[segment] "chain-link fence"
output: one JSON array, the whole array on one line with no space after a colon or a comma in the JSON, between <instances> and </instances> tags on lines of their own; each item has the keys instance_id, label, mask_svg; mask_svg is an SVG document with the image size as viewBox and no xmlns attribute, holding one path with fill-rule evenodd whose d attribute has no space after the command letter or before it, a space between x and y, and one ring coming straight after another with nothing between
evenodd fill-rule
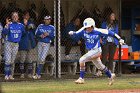
<instances>
[{"instance_id":1,"label":"chain-link fence","mask_svg":"<svg viewBox=\"0 0 140 93\"><path fill-rule=\"evenodd\" d=\"M68 77L74 77L72 76L78 77L80 72L79 60L83 55L87 53L88 50L86 48L85 43L83 39L76 40L78 37L74 39L67 33L70 31L76 31L80 29L83 25L83 21L87 18L90 17L94 19L96 27L99 28L113 29L115 28L111 26L118 26L119 22L118 24L119 5L119 1L115 0L111 1L107 0L102 2L102 1L98 0L100 1L93 0L88 2L88 4L85 0L81 2L79 1L81 0L77 0L74 2L70 0L68 1L62 0L62 7L63 11L68 11L68 13L62 12L61 10L61 19L62 17L61 24L62 24L61 27L61 57L62 63L61 61L61 66L62 78L64 72L64 75L68 75ZM102 51L106 52L102 55L103 64L105 64L112 72L116 72L117 71L115 65L115 63L113 59L114 55L113 57L115 51L116 45L113 44L114 47L103 47L106 48ZM91 61L88 61L86 64L86 73L88 74L87 77L92 77L101 75L97 68L94 65ZM108 48L109 49L114 52L110 53L111 57L109 56L112 60L110 61L112 62L106 63L108 61L107 56L107 55L109 51ZM102 46L102 47L107 45L105 44L104 43L104 37L102 37L100 42ZM110 19L110 18L113 13L114 18L113 21L113 25L111 24ZM63 5L68 4L69 6L69 7L65 9ZM66 19L64 14L69 15L71 15L67 17ZM79 4L79 6L75 5L78 4ZM66 23L65 25L62 23ZM105 23L107 24L105 27ZM119 34L118 32L116 33ZM118 29L116 30L118 31ZM108 51L106 51L107 49ZM109 67L108 65L109 63ZM63 20L64 19L66 20Z\"/></svg>"},{"instance_id":2,"label":"chain-link fence","mask_svg":"<svg viewBox=\"0 0 140 93\"><path fill-rule=\"evenodd\" d=\"M84 19L90 17L94 19L96 23L96 27L100 28L104 28L103 26L103 22L107 22L107 26L108 25L112 26L110 22L109 23L110 13L114 13L116 17L114 23L116 25L118 21L118 13L119 15L118 6L118 0L104 0L106 1L98 0L89 0L88 2L85 0L63 0L56 2L52 0L21 0L23 1L15 0L1 0L1 8L0 17L2 35L1 38L1 67L0 71L2 79L9 80L9 79L22 80L27 80L45 78L49 78L51 79L58 76L64 78L75 78L79 77L79 70L80 72L79 61L80 57L84 55L87 51L85 45L84 39L75 40L67 33L70 31L76 31L82 27ZM86 73L88 73L90 77L96 76L98 71L91 61L86 64ZM21 22L24 26L18 23ZM113 67L109 69L114 69ZM3 26L3 32L2 30Z\"/></svg>"}]
</instances>

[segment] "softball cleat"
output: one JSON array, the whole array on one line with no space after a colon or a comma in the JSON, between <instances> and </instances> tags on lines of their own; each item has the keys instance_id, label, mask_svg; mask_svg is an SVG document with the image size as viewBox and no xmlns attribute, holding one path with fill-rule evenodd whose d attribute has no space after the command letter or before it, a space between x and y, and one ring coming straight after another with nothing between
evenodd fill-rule
<instances>
[{"instance_id":1,"label":"softball cleat","mask_svg":"<svg viewBox=\"0 0 140 93\"><path fill-rule=\"evenodd\" d=\"M7 74L4 79L7 80L9 80L9 76Z\"/></svg>"},{"instance_id":2,"label":"softball cleat","mask_svg":"<svg viewBox=\"0 0 140 93\"><path fill-rule=\"evenodd\" d=\"M32 78L33 77L32 74L28 74L28 78Z\"/></svg>"},{"instance_id":3,"label":"softball cleat","mask_svg":"<svg viewBox=\"0 0 140 93\"><path fill-rule=\"evenodd\" d=\"M12 75L9 75L9 79L11 80L15 80L14 79Z\"/></svg>"},{"instance_id":4,"label":"softball cleat","mask_svg":"<svg viewBox=\"0 0 140 93\"><path fill-rule=\"evenodd\" d=\"M37 75L37 73L34 77L33 75L33 79L40 79L41 77L41 75Z\"/></svg>"},{"instance_id":5,"label":"softball cleat","mask_svg":"<svg viewBox=\"0 0 140 93\"><path fill-rule=\"evenodd\" d=\"M113 85L115 77L115 74L113 72L111 75L111 78L109 78L109 83L107 84L111 86L112 85Z\"/></svg>"},{"instance_id":6,"label":"softball cleat","mask_svg":"<svg viewBox=\"0 0 140 93\"><path fill-rule=\"evenodd\" d=\"M21 73L20 78L25 78L25 76L26 75L22 74Z\"/></svg>"},{"instance_id":7,"label":"softball cleat","mask_svg":"<svg viewBox=\"0 0 140 93\"><path fill-rule=\"evenodd\" d=\"M79 79L78 79L74 82L77 84L84 84L85 83L84 80L84 78L83 80L80 76Z\"/></svg>"}]
</instances>

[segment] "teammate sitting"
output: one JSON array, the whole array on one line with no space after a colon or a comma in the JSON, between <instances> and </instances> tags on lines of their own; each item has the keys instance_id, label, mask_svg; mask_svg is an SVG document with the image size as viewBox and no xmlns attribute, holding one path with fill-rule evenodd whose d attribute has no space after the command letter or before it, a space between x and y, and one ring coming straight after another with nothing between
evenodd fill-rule
<instances>
[{"instance_id":1,"label":"teammate sitting","mask_svg":"<svg viewBox=\"0 0 140 93\"><path fill-rule=\"evenodd\" d=\"M113 32L109 31L106 29L100 29L95 27L95 22L92 18L89 18L85 19L83 23L83 27L78 31L77 32L71 31L70 30L69 35L73 35L71 36L76 37L79 39L82 38L85 40L85 44L88 51L89 50L86 54L81 57L79 61L80 65L80 75L79 79L74 82L78 84L83 84L84 82L85 66L85 62L92 61L95 66L106 74L109 78L109 85L112 85L114 80L115 74L112 74L105 65L103 65L100 59L101 52L102 52L100 44L100 39L102 35L109 35L113 37L115 37L119 40L120 44L123 44L124 42L125 41L121 39L120 36L119 36Z\"/></svg>"}]
</instances>

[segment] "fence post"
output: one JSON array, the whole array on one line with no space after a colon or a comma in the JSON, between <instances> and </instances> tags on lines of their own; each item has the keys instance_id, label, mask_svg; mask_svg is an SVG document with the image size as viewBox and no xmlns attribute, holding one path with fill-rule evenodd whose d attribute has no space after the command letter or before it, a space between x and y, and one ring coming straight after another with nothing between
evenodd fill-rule
<instances>
[{"instance_id":1,"label":"fence post","mask_svg":"<svg viewBox=\"0 0 140 93\"><path fill-rule=\"evenodd\" d=\"M55 55L55 78L61 78L61 47L60 36L61 38L60 33L60 0L54 0L54 25L56 29L55 32L55 50L56 48Z\"/></svg>"},{"instance_id":2,"label":"fence post","mask_svg":"<svg viewBox=\"0 0 140 93\"><path fill-rule=\"evenodd\" d=\"M121 63L121 45L119 45L119 55L118 68L118 74L120 77L122 73L122 69L121 66L122 68ZM119 4L118 5L119 9L118 7L119 17L119 34L121 37L121 11L122 13L121 9L121 5L122 7L121 3L122 5L121 0L118 0Z\"/></svg>"}]
</instances>

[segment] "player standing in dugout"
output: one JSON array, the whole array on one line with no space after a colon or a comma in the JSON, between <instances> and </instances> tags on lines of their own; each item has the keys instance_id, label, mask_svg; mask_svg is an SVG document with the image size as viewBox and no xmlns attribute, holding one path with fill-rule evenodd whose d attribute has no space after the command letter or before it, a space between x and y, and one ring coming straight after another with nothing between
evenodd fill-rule
<instances>
[{"instance_id":1,"label":"player standing in dugout","mask_svg":"<svg viewBox=\"0 0 140 93\"><path fill-rule=\"evenodd\" d=\"M23 24L19 23L19 16L17 12L13 12L11 18L12 18L12 22L8 22L5 26L4 31L3 29L2 34L6 36L5 40L4 49L5 65L4 70L5 68L5 80L10 80L8 79L14 80L13 75L14 67L15 63L14 63L16 56L18 52L19 44L18 45L19 41L20 43L21 37L25 32L25 29Z\"/></svg>"},{"instance_id":2,"label":"player standing in dugout","mask_svg":"<svg viewBox=\"0 0 140 93\"><path fill-rule=\"evenodd\" d=\"M40 24L37 28L35 34L37 36L39 43L38 41L37 47L38 55L37 66L36 75L32 77L35 79L40 79L41 77L41 73L43 66L45 63L45 59L48 53L50 46L51 43L54 38L55 27L52 25L51 24L51 18L52 20L51 16L45 16L44 19L44 24Z\"/></svg>"}]
</instances>

